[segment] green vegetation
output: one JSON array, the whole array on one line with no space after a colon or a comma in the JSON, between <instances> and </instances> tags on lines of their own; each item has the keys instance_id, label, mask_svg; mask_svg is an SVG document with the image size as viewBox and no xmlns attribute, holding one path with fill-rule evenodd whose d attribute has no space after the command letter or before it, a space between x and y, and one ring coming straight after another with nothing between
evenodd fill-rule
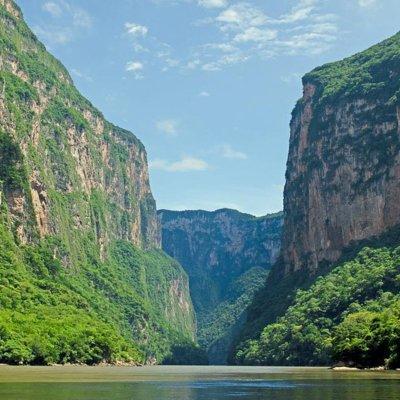
<instances>
[{"instance_id":1,"label":"green vegetation","mask_svg":"<svg viewBox=\"0 0 400 400\"><path fill-rule=\"evenodd\" d=\"M247 364L284 365L314 365L329 364L334 361L343 361L351 365L367 367L384 365L391 367L399 367L400 321L399 317L400 265L400 247L375 249L365 248L352 260L345 262L324 277L318 277L314 284L307 290L298 290L293 303L282 316L265 327L259 338L246 341L236 353L237 361Z\"/></svg>"},{"instance_id":2,"label":"green vegetation","mask_svg":"<svg viewBox=\"0 0 400 400\"><path fill-rule=\"evenodd\" d=\"M0 180L6 190L15 189L22 189L26 182L25 168L22 162L22 157L20 149L15 143L10 136L5 133L0 131Z\"/></svg>"},{"instance_id":3,"label":"green vegetation","mask_svg":"<svg viewBox=\"0 0 400 400\"><path fill-rule=\"evenodd\" d=\"M190 342L181 332L167 323L160 311L164 307L168 290L164 287L174 275L179 276L179 266L159 251L145 253L125 242L115 242L112 258L106 263L97 263L82 265L79 271L66 270L54 253L61 248L57 240L47 239L38 246L17 246L1 220L0 230L0 362L15 364L89 363L124 361L142 363L151 357L161 360L170 353L171 343ZM166 278L161 272L167 268L171 276ZM150 297L159 295L157 306ZM142 337L144 329L147 337L145 346ZM137 282L140 275L143 282ZM124 265L120 262L123 255Z\"/></svg>"},{"instance_id":4,"label":"green vegetation","mask_svg":"<svg viewBox=\"0 0 400 400\"><path fill-rule=\"evenodd\" d=\"M215 344L226 336L232 334L232 330L250 303L255 292L264 285L266 277L268 272L264 269L259 267L255 267L250 269L231 283L227 289L227 296L225 300L220 303L217 307L206 314L201 315L202 319L198 321L199 325L198 338L199 343L206 348Z\"/></svg>"},{"instance_id":5,"label":"green vegetation","mask_svg":"<svg viewBox=\"0 0 400 400\"><path fill-rule=\"evenodd\" d=\"M209 365L208 357L206 352L203 348L198 345L195 345L193 342L189 341L188 342L175 345L173 345L171 349L171 353L163 360L163 365Z\"/></svg>"},{"instance_id":6,"label":"green vegetation","mask_svg":"<svg viewBox=\"0 0 400 400\"><path fill-rule=\"evenodd\" d=\"M3 61L0 73L0 86L2 117L0 123L0 363L29 364L122 362L143 363L149 360L160 362L173 356L176 348L181 347L180 356L188 358L198 349L193 342L194 318L188 290L187 277L179 264L157 248L156 215L155 204L148 187L145 148L134 135L105 121L100 113L75 88L67 71L44 47L21 19L0 6L0 57Z\"/></svg>"},{"instance_id":7,"label":"green vegetation","mask_svg":"<svg viewBox=\"0 0 400 400\"><path fill-rule=\"evenodd\" d=\"M310 82L317 85L319 100L322 103L331 102L340 97L349 96L361 96L365 98L373 98L377 96L381 97L387 94L391 95L386 100L393 102L398 102L400 93L400 88L398 68L400 60L400 33L397 34L382 42L364 51L340 61L327 64L317 68L305 75L303 79L304 83Z\"/></svg>"}]
</instances>

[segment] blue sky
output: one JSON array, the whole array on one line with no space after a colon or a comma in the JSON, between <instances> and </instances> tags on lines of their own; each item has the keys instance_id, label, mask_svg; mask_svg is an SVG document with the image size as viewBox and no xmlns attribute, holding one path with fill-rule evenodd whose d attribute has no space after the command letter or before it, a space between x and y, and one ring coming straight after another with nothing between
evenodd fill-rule
<instances>
[{"instance_id":1,"label":"blue sky","mask_svg":"<svg viewBox=\"0 0 400 400\"><path fill-rule=\"evenodd\" d=\"M79 90L111 121L134 132L144 143L148 151L152 189L159 208L182 209L212 209L230 207L258 215L280 210L288 145L290 113L296 101L301 95L301 76L316 66L353 54L397 32L400 28L400 5L398 0L163 0L21 0L17 0L29 24L51 52L67 66Z\"/></svg>"}]
</instances>

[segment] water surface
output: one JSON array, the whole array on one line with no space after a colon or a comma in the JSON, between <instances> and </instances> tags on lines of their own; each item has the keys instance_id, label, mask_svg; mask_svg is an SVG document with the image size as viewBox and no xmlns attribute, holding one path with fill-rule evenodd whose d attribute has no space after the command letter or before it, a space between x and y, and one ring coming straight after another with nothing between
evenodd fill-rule
<instances>
[{"instance_id":1,"label":"water surface","mask_svg":"<svg viewBox=\"0 0 400 400\"><path fill-rule=\"evenodd\" d=\"M167 400L228 400L232 399L251 400L261 399L270 400L400 400L400 372L334 371L324 368L235 367L78 367L71 366L59 367L18 367L0 366L0 400Z\"/></svg>"}]
</instances>

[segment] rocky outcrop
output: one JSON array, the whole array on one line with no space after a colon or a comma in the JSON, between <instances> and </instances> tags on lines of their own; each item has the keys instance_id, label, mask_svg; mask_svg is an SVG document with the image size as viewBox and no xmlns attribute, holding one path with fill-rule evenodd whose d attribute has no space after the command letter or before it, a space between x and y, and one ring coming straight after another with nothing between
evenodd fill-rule
<instances>
[{"instance_id":1,"label":"rocky outcrop","mask_svg":"<svg viewBox=\"0 0 400 400\"><path fill-rule=\"evenodd\" d=\"M162 227L162 246L165 251L180 262L189 276L190 288L198 323L198 337L201 344L207 348L211 363L224 363L232 336L244 319L244 311L255 290L263 284L268 270L277 258L280 248L282 217L280 213L259 218L233 210L222 209L214 212L199 211L173 211L163 210L159 211Z\"/></svg>"},{"instance_id":2,"label":"rocky outcrop","mask_svg":"<svg viewBox=\"0 0 400 400\"><path fill-rule=\"evenodd\" d=\"M303 269L303 267L315 274L323 263L332 264L340 258L344 250L363 240L378 236L400 223L400 206L398 200L400 193L400 140L398 91L400 86L400 36L398 34L384 42L350 58L318 68L303 78L304 88L303 98L299 101L292 115L289 153L287 165L284 208L285 216L282 254L286 273Z\"/></svg>"}]
</instances>

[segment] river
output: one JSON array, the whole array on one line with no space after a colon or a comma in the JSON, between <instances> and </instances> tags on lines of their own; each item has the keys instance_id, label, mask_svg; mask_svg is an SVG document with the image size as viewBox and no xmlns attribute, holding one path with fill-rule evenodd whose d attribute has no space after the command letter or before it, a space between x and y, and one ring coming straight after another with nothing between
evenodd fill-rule
<instances>
[{"instance_id":1,"label":"river","mask_svg":"<svg viewBox=\"0 0 400 400\"><path fill-rule=\"evenodd\" d=\"M20 367L0 366L0 400L191 400L226 400L230 399L253 400L259 399L272 400L400 400L400 372L342 371L335 371L325 368L248 367L228 367L224 366L196 367L175 367L171 366L141 367L82 367L78 366L30 367Z\"/></svg>"}]
</instances>

